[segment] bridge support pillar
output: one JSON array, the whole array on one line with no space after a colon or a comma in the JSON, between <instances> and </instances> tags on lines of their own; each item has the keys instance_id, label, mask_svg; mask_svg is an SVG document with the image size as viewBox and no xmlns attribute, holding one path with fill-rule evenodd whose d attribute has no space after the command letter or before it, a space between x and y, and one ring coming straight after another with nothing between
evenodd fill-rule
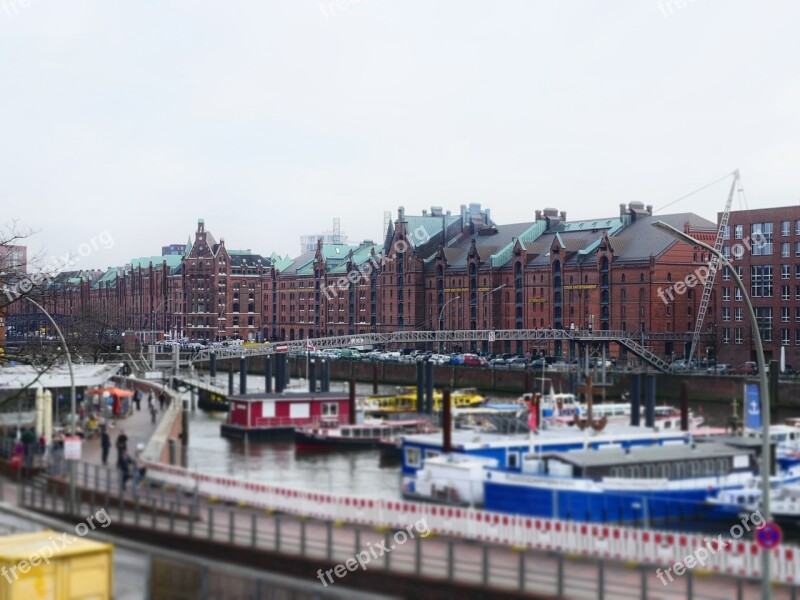
<instances>
[{"instance_id":1,"label":"bridge support pillar","mask_svg":"<svg viewBox=\"0 0 800 600\"><path fill-rule=\"evenodd\" d=\"M264 361L265 385L265 393L272 393L272 358L269 356L265 356Z\"/></svg>"},{"instance_id":2,"label":"bridge support pillar","mask_svg":"<svg viewBox=\"0 0 800 600\"><path fill-rule=\"evenodd\" d=\"M356 383L354 379L349 379L349 424L353 425L357 423L356 404Z\"/></svg>"},{"instance_id":3,"label":"bridge support pillar","mask_svg":"<svg viewBox=\"0 0 800 600\"><path fill-rule=\"evenodd\" d=\"M240 363L239 376L240 374L239 393L242 394L247 394L247 377L248 371L247 358L243 355L240 359Z\"/></svg>"},{"instance_id":4,"label":"bridge support pillar","mask_svg":"<svg viewBox=\"0 0 800 600\"><path fill-rule=\"evenodd\" d=\"M684 380L681 384L680 407L680 415L681 431L689 431L689 400L688 383Z\"/></svg>"},{"instance_id":5,"label":"bridge support pillar","mask_svg":"<svg viewBox=\"0 0 800 600\"><path fill-rule=\"evenodd\" d=\"M646 395L645 418L645 423L646 427L654 428L655 420L655 408L656 386L656 376L648 374L646 377Z\"/></svg>"},{"instance_id":6,"label":"bridge support pillar","mask_svg":"<svg viewBox=\"0 0 800 600\"><path fill-rule=\"evenodd\" d=\"M424 404L424 389L425 383L424 362L416 362L416 409L419 414L425 411Z\"/></svg>"},{"instance_id":7,"label":"bridge support pillar","mask_svg":"<svg viewBox=\"0 0 800 600\"><path fill-rule=\"evenodd\" d=\"M631 426L639 426L641 422L641 376L637 373L631 374Z\"/></svg>"},{"instance_id":8,"label":"bridge support pillar","mask_svg":"<svg viewBox=\"0 0 800 600\"><path fill-rule=\"evenodd\" d=\"M309 393L315 393L317 384L317 363L316 359L309 360L309 363L307 376L308 380L308 385Z\"/></svg>"},{"instance_id":9,"label":"bridge support pillar","mask_svg":"<svg viewBox=\"0 0 800 600\"><path fill-rule=\"evenodd\" d=\"M431 361L424 362L425 375L425 411L429 414L433 414L434 408L434 366Z\"/></svg>"},{"instance_id":10,"label":"bridge support pillar","mask_svg":"<svg viewBox=\"0 0 800 600\"><path fill-rule=\"evenodd\" d=\"M211 351L210 356L210 368L209 366L210 377L213 381L216 377L217 373L217 357L216 352Z\"/></svg>"},{"instance_id":11,"label":"bridge support pillar","mask_svg":"<svg viewBox=\"0 0 800 600\"><path fill-rule=\"evenodd\" d=\"M330 361L323 359L321 363L321 392L330 392Z\"/></svg>"},{"instance_id":12,"label":"bridge support pillar","mask_svg":"<svg viewBox=\"0 0 800 600\"><path fill-rule=\"evenodd\" d=\"M234 378L233 365L232 361L229 361L228 380L228 395L234 395Z\"/></svg>"}]
</instances>

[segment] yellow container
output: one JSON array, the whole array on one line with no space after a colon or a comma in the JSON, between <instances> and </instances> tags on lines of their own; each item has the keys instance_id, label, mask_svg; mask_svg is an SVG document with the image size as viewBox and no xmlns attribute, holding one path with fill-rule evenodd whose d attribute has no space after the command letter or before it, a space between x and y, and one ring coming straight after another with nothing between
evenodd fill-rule
<instances>
[{"instance_id":1,"label":"yellow container","mask_svg":"<svg viewBox=\"0 0 800 600\"><path fill-rule=\"evenodd\" d=\"M0 537L0 600L111 600L113 575L113 545L96 542L72 535L51 531L5 536Z\"/></svg>"}]
</instances>

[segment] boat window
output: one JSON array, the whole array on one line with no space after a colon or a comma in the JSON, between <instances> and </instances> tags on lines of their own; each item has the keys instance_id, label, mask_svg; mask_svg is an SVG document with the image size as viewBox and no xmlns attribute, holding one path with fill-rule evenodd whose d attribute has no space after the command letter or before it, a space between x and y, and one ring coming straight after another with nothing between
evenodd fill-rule
<instances>
[{"instance_id":1,"label":"boat window","mask_svg":"<svg viewBox=\"0 0 800 600\"><path fill-rule=\"evenodd\" d=\"M435 458L433 457L439 456L440 452L433 450L429 449L425 451L425 457L426 459L431 458Z\"/></svg>"},{"instance_id":2,"label":"boat window","mask_svg":"<svg viewBox=\"0 0 800 600\"><path fill-rule=\"evenodd\" d=\"M672 423L670 420L666 420L663 425L664 430L665 429L668 429L672 427Z\"/></svg>"},{"instance_id":3,"label":"boat window","mask_svg":"<svg viewBox=\"0 0 800 600\"><path fill-rule=\"evenodd\" d=\"M421 464L420 448L408 447L405 450L405 462L407 466L412 467L419 467Z\"/></svg>"},{"instance_id":4,"label":"boat window","mask_svg":"<svg viewBox=\"0 0 800 600\"><path fill-rule=\"evenodd\" d=\"M348 428L343 428L341 431L341 436L344 437L351 437L351 430Z\"/></svg>"},{"instance_id":5,"label":"boat window","mask_svg":"<svg viewBox=\"0 0 800 600\"><path fill-rule=\"evenodd\" d=\"M519 453L515 452L509 452L507 456L507 468L518 468L519 464Z\"/></svg>"},{"instance_id":6,"label":"boat window","mask_svg":"<svg viewBox=\"0 0 800 600\"><path fill-rule=\"evenodd\" d=\"M667 478L667 480L670 476L670 464L668 463L663 463L659 465L660 474L662 478Z\"/></svg>"}]
</instances>

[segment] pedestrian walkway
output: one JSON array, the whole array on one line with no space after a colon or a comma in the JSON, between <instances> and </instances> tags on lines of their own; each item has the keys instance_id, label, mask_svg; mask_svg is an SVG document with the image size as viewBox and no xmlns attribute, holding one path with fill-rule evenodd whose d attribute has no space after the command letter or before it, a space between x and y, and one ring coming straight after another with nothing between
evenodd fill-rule
<instances>
[{"instance_id":1,"label":"pedestrian walkway","mask_svg":"<svg viewBox=\"0 0 800 600\"><path fill-rule=\"evenodd\" d=\"M138 445L145 446L167 410L171 410L166 404L163 411L158 411L155 423L151 423L151 415L147 403L147 393L143 393L141 404L141 410L137 410L134 404L132 414L126 418L118 419L108 429L111 440L111 448L108 459L108 466L116 465L117 460L116 441L122 430L128 437L127 447L132 457ZM82 452L82 461L94 464L102 464L101 436L97 435L84 441ZM156 407L158 405L157 393L155 394Z\"/></svg>"}]
</instances>

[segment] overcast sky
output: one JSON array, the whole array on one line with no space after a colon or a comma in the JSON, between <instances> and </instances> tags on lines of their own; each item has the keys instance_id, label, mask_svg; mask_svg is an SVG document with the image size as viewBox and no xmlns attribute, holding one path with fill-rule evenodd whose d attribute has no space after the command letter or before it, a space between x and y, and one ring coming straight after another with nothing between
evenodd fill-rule
<instances>
[{"instance_id":1,"label":"overcast sky","mask_svg":"<svg viewBox=\"0 0 800 600\"><path fill-rule=\"evenodd\" d=\"M181 1L0 0L0 219L40 231L30 241L31 249L61 255L107 230L116 243L83 259L81 267L104 267L159 252L162 244L186 241L199 219L230 247L297 255L301 235L329 229L335 216L352 239L380 239L384 211L403 205L410 214L435 205L458 212L461 203L482 202L499 224L532 220L535 210L553 206L574 219L617 215L620 202L641 201L659 208L739 167L749 207L792 205L800 200L800 47L797 29L800 5L787 1L683 0L683 8L668 0L592 1L480 0L339 0L344 9L315 0ZM693 211L714 220L726 201L727 181L673 206L669 212Z\"/></svg>"}]
</instances>

